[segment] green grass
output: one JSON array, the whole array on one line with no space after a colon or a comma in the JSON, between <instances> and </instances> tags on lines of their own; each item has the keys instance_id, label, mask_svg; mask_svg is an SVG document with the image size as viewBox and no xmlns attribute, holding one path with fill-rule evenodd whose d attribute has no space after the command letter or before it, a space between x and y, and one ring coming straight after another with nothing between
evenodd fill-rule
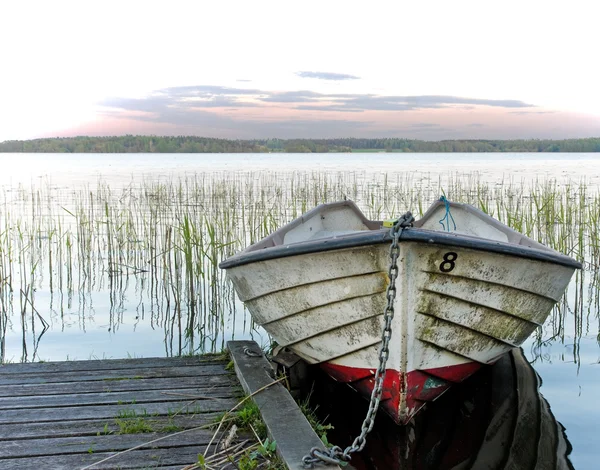
<instances>
[{"instance_id":1,"label":"green grass","mask_svg":"<svg viewBox=\"0 0 600 470\"><path fill-rule=\"evenodd\" d=\"M238 410L231 415L226 417L231 418L232 424L235 424L241 431L251 431L255 433L259 439L264 440L267 436L267 431L266 426L263 421L258 407L253 400L249 400ZM218 423L222 421L224 415L215 417L215 423Z\"/></svg>"},{"instance_id":2,"label":"green grass","mask_svg":"<svg viewBox=\"0 0 600 470\"><path fill-rule=\"evenodd\" d=\"M116 426L115 434L134 434L160 432L167 433L180 431L182 428L174 423L173 416L169 416L166 421L161 417L157 415L149 415L145 410L141 411L137 411L132 409L127 409L119 412L118 416L113 419ZM105 424L102 434L113 434L108 424Z\"/></svg>"},{"instance_id":3,"label":"green grass","mask_svg":"<svg viewBox=\"0 0 600 470\"><path fill-rule=\"evenodd\" d=\"M117 434L134 434L155 432L155 428L149 420L150 419L145 410L140 413L134 410L124 410L118 413L120 414L115 419L115 423L118 427L118 431Z\"/></svg>"},{"instance_id":4,"label":"green grass","mask_svg":"<svg viewBox=\"0 0 600 470\"><path fill-rule=\"evenodd\" d=\"M236 426L239 432L244 432L249 433L254 436L258 442L240 455L235 459L231 458L230 462L234 463L236 468L240 470L253 470L259 468L267 470L285 470L287 467L279 458L276 453L276 441L270 441L267 435L267 430L258 407L255 402L250 399L245 402L243 406L233 413L226 413L220 416L215 420L215 424L221 423L225 418L229 419L229 426ZM202 464L198 467L203 468Z\"/></svg>"},{"instance_id":5,"label":"green grass","mask_svg":"<svg viewBox=\"0 0 600 470\"><path fill-rule=\"evenodd\" d=\"M300 409L313 429L320 438L324 445L329 446L328 435L328 431L335 428L330 424L325 422L325 420L322 420L317 416L318 406L310 405L311 393L304 399L298 403Z\"/></svg>"}]
</instances>

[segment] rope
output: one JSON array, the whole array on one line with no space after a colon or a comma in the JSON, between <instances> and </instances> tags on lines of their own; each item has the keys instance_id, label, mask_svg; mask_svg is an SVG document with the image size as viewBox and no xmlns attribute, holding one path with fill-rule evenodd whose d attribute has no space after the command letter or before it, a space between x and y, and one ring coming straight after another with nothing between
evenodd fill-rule
<instances>
[{"instance_id":1,"label":"rope","mask_svg":"<svg viewBox=\"0 0 600 470\"><path fill-rule=\"evenodd\" d=\"M450 226L450 221L452 221L453 226L453 230L456 230L456 224L452 215L450 211L450 204L446 197L442 195L439 200L445 204L445 214L443 218L438 221L442 226L444 230L449 232L451 231ZM444 220L447 224L447 227L444 223Z\"/></svg>"}]
</instances>

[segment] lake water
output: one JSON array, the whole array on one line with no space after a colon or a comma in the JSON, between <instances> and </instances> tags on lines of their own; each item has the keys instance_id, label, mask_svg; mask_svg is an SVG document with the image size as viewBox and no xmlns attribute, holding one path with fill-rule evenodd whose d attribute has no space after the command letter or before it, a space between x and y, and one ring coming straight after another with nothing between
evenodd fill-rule
<instances>
[{"instance_id":1,"label":"lake water","mask_svg":"<svg viewBox=\"0 0 600 470\"><path fill-rule=\"evenodd\" d=\"M133 190L143 184L170 183L190 179L206 181L215 188L214 178L232 178L240 188L252 186L255 196L265 182L274 181L286 188L310 177L319 182L322 174L350 190L358 188L372 195L399 185L412 185L429 198L437 191L460 183L493 188L510 184L523 189L553 181L560 188L585 186L589 196L600 191L600 154L413 154L361 153L357 154L38 154L0 154L0 233L3 229L2 220L18 217L15 213L33 211L40 219L61 215L67 224L72 214L71 197L98 190L98 182L112 191L112 196L133 198ZM118 278L89 270L74 289L49 288L50 275L41 273L27 280L37 266L27 265L20 268L21 285L31 286L31 292L16 292L2 301L15 303L10 312L3 302L2 355L4 361L139 357L174 355L187 352L182 346L185 325L178 325L174 316L164 315L161 293L152 290L152 276L134 269L125 270ZM576 468L597 468L600 408L596 400L600 393L600 368L598 287L587 277L577 286L570 287L563 313L550 319L536 338L529 339L523 349L543 382L541 390L555 417L566 429L566 435L573 448L570 458ZM219 350L229 338L252 338L265 346L268 342L266 335L252 326L241 305L225 286L211 295L211 286L223 281L217 273L210 274L207 298L226 297L227 301L215 304L218 320L212 306L199 314L209 323L192 346L184 339L187 350ZM30 213L23 221L23 230L35 230ZM377 202L363 200L358 203L373 212ZM28 298L34 294L36 313L28 305ZM42 194L45 201L33 203L36 194ZM36 312L49 324L42 334L43 326ZM17 249L11 256L19 262ZM39 238L52 237L52 232L44 235ZM426 207L432 199L422 201ZM57 272L52 267L46 273Z\"/></svg>"},{"instance_id":2,"label":"lake water","mask_svg":"<svg viewBox=\"0 0 600 470\"><path fill-rule=\"evenodd\" d=\"M3 167L0 177L0 185L34 182L38 179L49 176L54 184L61 185L94 184L100 175L112 186L127 185L133 180L141 178L176 178L186 174L202 172L241 172L254 171L299 172L314 171L372 173L408 174L435 179L458 174L477 172L484 182L495 183L504 178L528 181L537 179L552 178L578 180L586 178L588 184L598 187L600 183L600 157L596 154L561 154L517 153L511 154L453 153L449 154L354 153L350 154L78 154L0 154L0 161Z\"/></svg>"}]
</instances>

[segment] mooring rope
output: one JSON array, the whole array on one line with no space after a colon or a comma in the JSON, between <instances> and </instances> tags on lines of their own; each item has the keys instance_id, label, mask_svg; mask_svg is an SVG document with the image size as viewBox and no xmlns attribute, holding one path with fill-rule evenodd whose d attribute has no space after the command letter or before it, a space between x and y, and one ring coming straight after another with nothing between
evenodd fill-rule
<instances>
[{"instance_id":1,"label":"mooring rope","mask_svg":"<svg viewBox=\"0 0 600 470\"><path fill-rule=\"evenodd\" d=\"M452 221L453 226L453 230L456 230L456 224L452 215L450 211L450 203L443 194L439 200L445 204L445 214L443 218L438 221L442 226L444 230L449 232L451 231L450 226L450 221ZM447 225L444 224L444 220L445 221Z\"/></svg>"}]
</instances>

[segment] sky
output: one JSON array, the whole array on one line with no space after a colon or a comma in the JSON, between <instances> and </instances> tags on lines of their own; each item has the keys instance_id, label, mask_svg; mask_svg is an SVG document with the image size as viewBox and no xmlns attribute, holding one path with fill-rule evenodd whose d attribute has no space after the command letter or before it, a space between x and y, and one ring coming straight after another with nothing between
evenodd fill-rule
<instances>
[{"instance_id":1,"label":"sky","mask_svg":"<svg viewBox=\"0 0 600 470\"><path fill-rule=\"evenodd\" d=\"M44 0L1 0L0 5L0 141L74 135L193 135L239 139L272 138L395 137L429 140L458 139L582 138L600 136L600 0L407 1L347 0L230 1Z\"/></svg>"}]
</instances>

